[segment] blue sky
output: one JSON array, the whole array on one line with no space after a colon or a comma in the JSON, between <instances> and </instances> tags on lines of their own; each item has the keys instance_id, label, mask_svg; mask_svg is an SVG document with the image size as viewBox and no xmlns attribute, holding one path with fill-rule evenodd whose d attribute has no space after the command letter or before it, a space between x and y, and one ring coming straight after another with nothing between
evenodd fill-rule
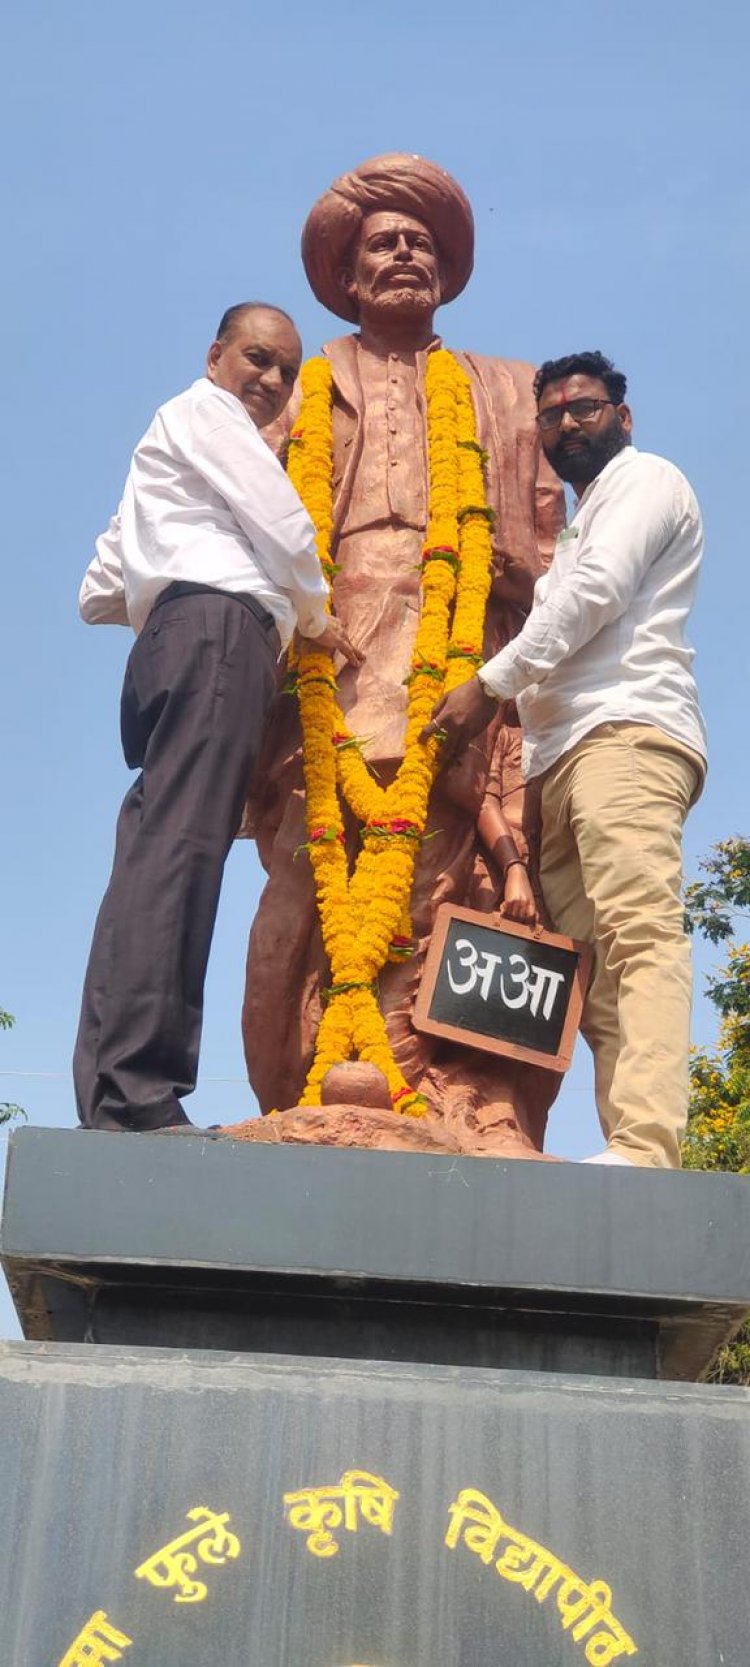
<instances>
[{"instance_id":1,"label":"blue sky","mask_svg":"<svg viewBox=\"0 0 750 1667\"><path fill-rule=\"evenodd\" d=\"M308 352L341 328L311 298L298 257L299 233L310 204L337 173L382 149L422 151L454 172L471 198L477 221L477 270L465 294L438 318L447 345L534 360L583 347L602 347L628 372L638 445L670 455L692 479L705 511L708 557L692 635L712 746L709 785L687 828L688 871L715 840L750 827L746 758L748 588L745 520L748 359L747 9L738 5L670 0L562 7L543 0L483 0L467 8L422 0L270 5L227 0L212 6L161 0L29 0L3 9L0 44L5 71L0 123L6 240L0 280L5 336L3 591L0 720L4 812L0 822L0 1003L17 1015L16 1031L0 1038L0 1097L22 1101L36 1125L73 1125L69 1063L92 922L108 875L116 811L129 778L119 753L117 707L129 633L79 623L75 598L95 537L116 505L131 451L157 405L194 379L224 306L251 295L275 300L295 314ZM240 845L230 858L209 976L200 1087L188 1106L196 1121L237 1120L251 1110L239 1037L245 943L261 880L252 847ZM588 1063L581 1051L553 1114L549 1148L572 1158L598 1146ZM711 1041L716 1017L699 989L715 955L699 951L695 1038ZM0 1335L14 1330L10 1302L0 1294Z\"/></svg>"}]
</instances>

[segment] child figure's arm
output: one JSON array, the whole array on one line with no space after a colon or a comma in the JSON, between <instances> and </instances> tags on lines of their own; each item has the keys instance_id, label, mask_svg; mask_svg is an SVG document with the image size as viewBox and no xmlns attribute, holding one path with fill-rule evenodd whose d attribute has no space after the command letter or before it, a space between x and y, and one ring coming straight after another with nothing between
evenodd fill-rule
<instances>
[{"instance_id":1,"label":"child figure's arm","mask_svg":"<svg viewBox=\"0 0 750 1667\"><path fill-rule=\"evenodd\" d=\"M497 800L489 795L484 801L478 817L479 834L486 849L495 866L503 875L503 902L499 911L507 918L528 926L535 926L537 919L537 909L524 858L520 854L508 823Z\"/></svg>"}]
</instances>

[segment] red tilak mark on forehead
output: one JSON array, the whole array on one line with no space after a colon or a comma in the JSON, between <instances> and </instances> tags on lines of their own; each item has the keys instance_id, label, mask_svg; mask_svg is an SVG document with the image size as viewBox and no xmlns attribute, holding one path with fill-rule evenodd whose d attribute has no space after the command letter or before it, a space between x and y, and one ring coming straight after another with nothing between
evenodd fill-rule
<instances>
[{"instance_id":1,"label":"red tilak mark on forehead","mask_svg":"<svg viewBox=\"0 0 750 1667\"><path fill-rule=\"evenodd\" d=\"M569 390L565 387L556 395L552 395L547 404L547 409L551 406L558 406L569 403L568 396Z\"/></svg>"}]
</instances>

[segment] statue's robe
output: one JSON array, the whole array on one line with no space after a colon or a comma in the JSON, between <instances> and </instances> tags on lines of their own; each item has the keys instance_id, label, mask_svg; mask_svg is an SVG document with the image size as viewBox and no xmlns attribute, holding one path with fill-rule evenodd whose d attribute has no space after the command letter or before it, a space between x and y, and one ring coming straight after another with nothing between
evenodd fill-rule
<instances>
[{"instance_id":1,"label":"statue's robe","mask_svg":"<svg viewBox=\"0 0 750 1667\"><path fill-rule=\"evenodd\" d=\"M349 335L324 348L334 376L334 558L341 569L334 582L335 610L366 659L360 671L346 666L339 675L340 698L352 732L366 739L365 754L383 783L392 778L402 753L406 711L406 686L420 606L420 560L426 526L428 493L424 375L426 354L374 356ZM408 962L385 967L379 978L380 1000L397 1060L410 1084L426 1094L435 1113L450 1126L467 1125L480 1148L511 1137L541 1149L548 1109L560 1083L555 1074L419 1034L409 1020L437 907L445 902L491 910L502 898L502 881L483 854L475 822L485 793L498 798L523 853L535 859L536 797L521 784L519 723L513 706L505 708L461 764L438 779L431 798L427 834L419 855L411 903L417 951ZM267 743L243 832L254 834L268 878L250 936L243 1024L249 1076L263 1111L297 1105L311 1060L328 970L322 946L310 865L301 849L307 838L299 721L295 699L281 694L271 715ZM496 653L520 628L537 577L548 563L564 517L564 496L539 447L530 366L519 362L455 355L471 377L479 441L487 453L487 501L495 511L493 584L485 628L484 657ZM287 434L300 407L298 394L285 415ZM273 442L284 446L278 427Z\"/></svg>"}]
</instances>

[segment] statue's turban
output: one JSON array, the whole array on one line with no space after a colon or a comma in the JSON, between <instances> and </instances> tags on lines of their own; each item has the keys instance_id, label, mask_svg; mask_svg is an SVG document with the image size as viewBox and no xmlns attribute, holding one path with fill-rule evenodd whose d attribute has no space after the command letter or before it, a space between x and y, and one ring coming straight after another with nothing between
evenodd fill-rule
<instances>
[{"instance_id":1,"label":"statue's turban","mask_svg":"<svg viewBox=\"0 0 750 1667\"><path fill-rule=\"evenodd\" d=\"M317 298L331 311L350 321L356 321L357 311L339 283L339 273L346 264L366 215L387 211L404 212L422 221L432 233L439 251L441 276L441 300L452 301L465 287L473 267L474 227L470 204L456 181L445 170L419 156L391 152L369 160L340 178L319 198L307 218L302 235L302 256L308 280Z\"/></svg>"}]
</instances>

